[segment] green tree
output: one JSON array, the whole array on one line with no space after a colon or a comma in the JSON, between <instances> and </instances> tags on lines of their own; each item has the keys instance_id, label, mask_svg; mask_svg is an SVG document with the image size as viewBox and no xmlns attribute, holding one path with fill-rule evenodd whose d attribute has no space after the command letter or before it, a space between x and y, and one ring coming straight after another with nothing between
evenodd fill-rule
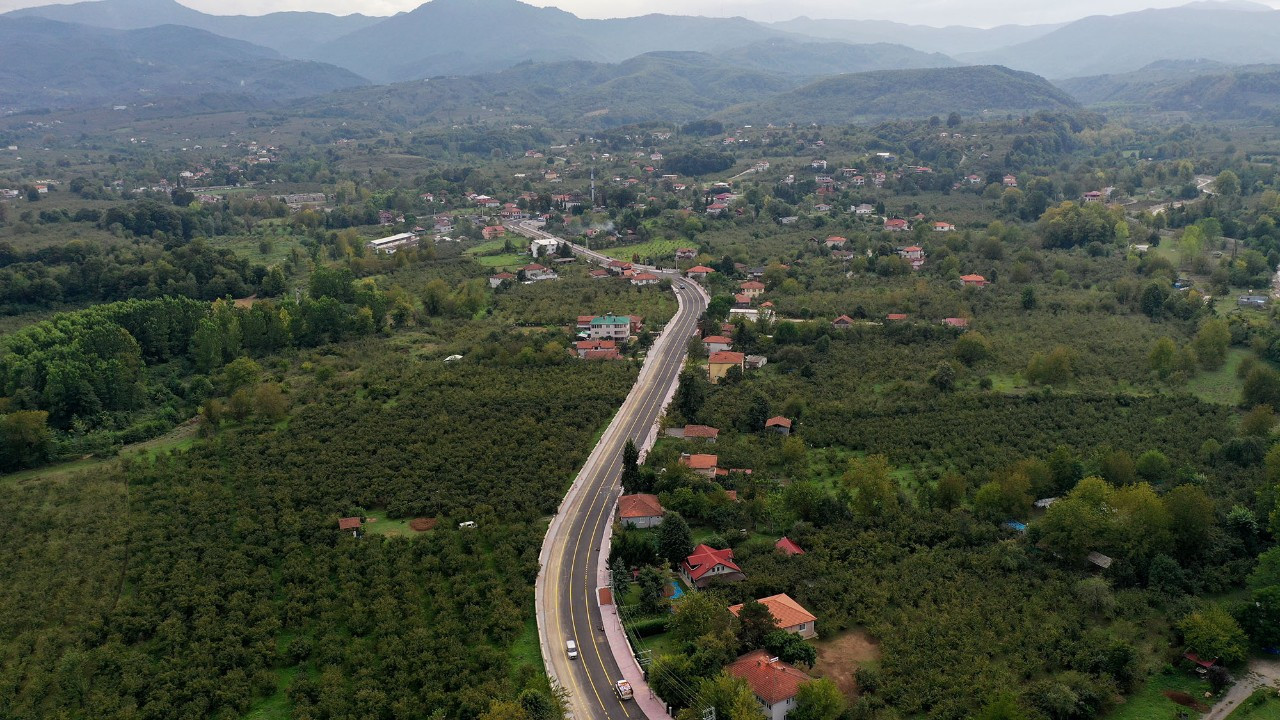
<instances>
[{"instance_id":1,"label":"green tree","mask_svg":"<svg viewBox=\"0 0 1280 720\"><path fill-rule=\"evenodd\" d=\"M837 720L845 710L845 699L843 694L830 679L820 678L800 684L797 691L796 706L787 716L790 720Z\"/></svg>"},{"instance_id":2,"label":"green tree","mask_svg":"<svg viewBox=\"0 0 1280 720\"><path fill-rule=\"evenodd\" d=\"M676 720L701 720L703 713L709 708L714 708L717 720L764 720L765 716L746 681L722 672L712 677L702 680L698 687L697 695L691 707L682 710L676 715Z\"/></svg>"},{"instance_id":3,"label":"green tree","mask_svg":"<svg viewBox=\"0 0 1280 720\"><path fill-rule=\"evenodd\" d=\"M1202 365L1207 369L1214 370L1220 368L1225 363L1226 355L1231 342L1231 334L1226 321L1220 318L1207 318L1201 325L1191 344Z\"/></svg>"},{"instance_id":4,"label":"green tree","mask_svg":"<svg viewBox=\"0 0 1280 720\"><path fill-rule=\"evenodd\" d=\"M1216 192L1224 196L1231 197L1240 194L1241 190L1241 185L1240 180L1237 174L1230 170L1222 170L1213 182L1214 188Z\"/></svg>"},{"instance_id":5,"label":"green tree","mask_svg":"<svg viewBox=\"0 0 1280 720\"><path fill-rule=\"evenodd\" d=\"M970 331L962 335L957 339L954 350L956 357L967 366L971 366L989 357L991 353L991 345L989 340L978 331Z\"/></svg>"},{"instance_id":6,"label":"green tree","mask_svg":"<svg viewBox=\"0 0 1280 720\"><path fill-rule=\"evenodd\" d=\"M1215 604L1211 604L1186 616L1177 625L1189 650L1204 658L1216 659L1225 664L1232 665L1243 661L1247 654L1247 638L1236 620L1222 608Z\"/></svg>"},{"instance_id":7,"label":"green tree","mask_svg":"<svg viewBox=\"0 0 1280 720\"><path fill-rule=\"evenodd\" d=\"M1010 693L1003 693L991 699L973 716L973 720L1027 720L1027 715L1024 709L1019 705L1015 696Z\"/></svg>"},{"instance_id":8,"label":"green tree","mask_svg":"<svg viewBox=\"0 0 1280 720\"><path fill-rule=\"evenodd\" d=\"M1021 299L1021 304L1024 310L1034 310L1037 306L1037 298L1035 290L1033 286L1028 285L1022 290Z\"/></svg>"},{"instance_id":9,"label":"green tree","mask_svg":"<svg viewBox=\"0 0 1280 720\"><path fill-rule=\"evenodd\" d=\"M0 454L0 470L9 471L35 466L48 461L52 447L53 438L47 423L49 412L37 410L25 410L0 415L0 446L3 450Z\"/></svg>"},{"instance_id":10,"label":"green tree","mask_svg":"<svg viewBox=\"0 0 1280 720\"><path fill-rule=\"evenodd\" d=\"M622 456L622 465L621 484L626 492L636 492L639 470L638 466L639 456L639 451L632 439L628 438L624 446Z\"/></svg>"},{"instance_id":11,"label":"green tree","mask_svg":"<svg viewBox=\"0 0 1280 720\"><path fill-rule=\"evenodd\" d=\"M882 455L873 455L863 458L854 458L849 461L848 467L840 480L841 487L850 495L850 508L855 514L870 517L879 517L895 513L898 507L898 487L891 475L887 458Z\"/></svg>"},{"instance_id":12,"label":"green tree","mask_svg":"<svg viewBox=\"0 0 1280 720\"><path fill-rule=\"evenodd\" d=\"M1174 372L1177 366L1178 348L1172 339L1166 336L1156 340L1148 355L1148 365L1152 373L1161 379L1166 379Z\"/></svg>"},{"instance_id":13,"label":"green tree","mask_svg":"<svg viewBox=\"0 0 1280 720\"><path fill-rule=\"evenodd\" d=\"M687 523L679 513L667 512L658 528L657 537L658 552L661 558L677 566L687 558L693 549L692 533Z\"/></svg>"},{"instance_id":14,"label":"green tree","mask_svg":"<svg viewBox=\"0 0 1280 720\"><path fill-rule=\"evenodd\" d=\"M1028 381L1034 384L1047 385L1058 385L1070 382L1073 375L1074 354L1069 348L1060 345L1055 347L1049 354L1033 353L1025 371L1025 375Z\"/></svg>"},{"instance_id":15,"label":"green tree","mask_svg":"<svg viewBox=\"0 0 1280 720\"><path fill-rule=\"evenodd\" d=\"M738 639L743 650L747 651L764 647L766 638L772 633L778 629L775 619L767 606L755 600L748 600L740 609L738 613Z\"/></svg>"},{"instance_id":16,"label":"green tree","mask_svg":"<svg viewBox=\"0 0 1280 720\"><path fill-rule=\"evenodd\" d=\"M639 589L639 604L642 611L647 614L655 614L665 610L667 603L664 592L667 581L666 574L659 568L652 566L645 566L640 569L636 582Z\"/></svg>"},{"instance_id":17,"label":"green tree","mask_svg":"<svg viewBox=\"0 0 1280 720\"><path fill-rule=\"evenodd\" d=\"M1179 559L1188 559L1200 554L1209 543L1217 522L1217 516L1213 502L1203 489L1195 485L1184 484L1175 488L1163 497L1163 502L1170 515L1175 549Z\"/></svg>"},{"instance_id":18,"label":"green tree","mask_svg":"<svg viewBox=\"0 0 1280 720\"><path fill-rule=\"evenodd\" d=\"M1251 370L1246 377L1242 390L1242 403L1246 408L1264 404L1273 407L1280 406L1280 373L1264 365L1258 365Z\"/></svg>"},{"instance_id":19,"label":"green tree","mask_svg":"<svg viewBox=\"0 0 1280 720\"><path fill-rule=\"evenodd\" d=\"M790 664L811 667L816 663L817 657L816 647L797 634L780 629L776 629L764 637L764 646L773 655Z\"/></svg>"},{"instance_id":20,"label":"green tree","mask_svg":"<svg viewBox=\"0 0 1280 720\"><path fill-rule=\"evenodd\" d=\"M1131 484L1136 482L1136 470L1134 462L1126 452L1119 450L1112 450L1105 453L1099 460L1099 474L1110 483L1117 486Z\"/></svg>"},{"instance_id":21,"label":"green tree","mask_svg":"<svg viewBox=\"0 0 1280 720\"><path fill-rule=\"evenodd\" d=\"M1135 468L1137 475L1147 482L1158 484L1167 479L1172 471L1171 463L1165 455L1158 450L1151 449L1145 452L1138 458L1135 464Z\"/></svg>"},{"instance_id":22,"label":"green tree","mask_svg":"<svg viewBox=\"0 0 1280 720\"><path fill-rule=\"evenodd\" d=\"M1277 421L1272 406L1264 404L1255 406L1242 417L1238 429L1239 434L1246 437L1250 436L1265 437L1269 436Z\"/></svg>"},{"instance_id":23,"label":"green tree","mask_svg":"<svg viewBox=\"0 0 1280 720\"><path fill-rule=\"evenodd\" d=\"M732 630L733 616L725 611L726 601L719 593L711 591L685 593L673 603L672 614L667 623L667 628L672 639L679 643L693 643L706 634Z\"/></svg>"}]
</instances>

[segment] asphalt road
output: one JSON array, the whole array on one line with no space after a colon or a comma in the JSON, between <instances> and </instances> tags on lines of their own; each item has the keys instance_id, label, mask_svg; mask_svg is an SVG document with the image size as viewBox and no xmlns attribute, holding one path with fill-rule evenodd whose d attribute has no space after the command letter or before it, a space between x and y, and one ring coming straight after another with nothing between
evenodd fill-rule
<instances>
[{"instance_id":1,"label":"asphalt road","mask_svg":"<svg viewBox=\"0 0 1280 720\"><path fill-rule=\"evenodd\" d=\"M548 647L551 670L567 693L575 720L644 718L634 702L620 702L613 685L622 675L606 641L597 598L597 571L601 536L612 521L612 511L620 489L622 450L629 438L639 445L658 419L664 398L676 383L684 361L687 344L706 305L705 297L692 281L672 276L672 288L680 300L680 310L667 324L647 355L651 358L580 473L544 544L543 586L537 610L540 633ZM568 659L564 642L574 639L580 649L577 660ZM577 253L599 262L609 259L579 247ZM519 228L523 234L551 237L527 226Z\"/></svg>"}]
</instances>

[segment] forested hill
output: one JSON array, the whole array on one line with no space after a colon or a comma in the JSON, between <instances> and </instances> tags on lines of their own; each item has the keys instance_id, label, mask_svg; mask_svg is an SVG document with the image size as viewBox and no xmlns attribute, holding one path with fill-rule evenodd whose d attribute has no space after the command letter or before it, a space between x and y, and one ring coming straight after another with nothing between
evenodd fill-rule
<instances>
[{"instance_id":1,"label":"forested hill","mask_svg":"<svg viewBox=\"0 0 1280 720\"><path fill-rule=\"evenodd\" d=\"M0 96L7 107L46 105L72 107L94 104L124 104L148 97L193 97L208 93L226 93L275 98L293 98L367 84L366 80L346 70L329 64L285 59L272 50L187 27L170 25L134 30L111 30L42 19L0 17Z\"/></svg>"},{"instance_id":2,"label":"forested hill","mask_svg":"<svg viewBox=\"0 0 1280 720\"><path fill-rule=\"evenodd\" d=\"M998 66L973 66L968 67L882 71L844 75L824 79L758 102L740 105L721 113L722 118L737 121L813 123L836 124L884 117L920 117L951 112L975 113L986 111L1025 111L1079 107L1078 102L1039 76Z\"/></svg>"},{"instance_id":3,"label":"forested hill","mask_svg":"<svg viewBox=\"0 0 1280 720\"><path fill-rule=\"evenodd\" d=\"M509 117L542 120L553 124L611 126L660 119L683 121L702 117L753 96L771 95L797 86L799 78L734 66L706 54L687 52L663 52L644 55L616 64L573 61L554 63L525 63L504 71L482 75L443 78L347 91L304 102L298 108L303 114L377 119L381 122L414 125L429 120L454 122L469 118L487 119Z\"/></svg>"},{"instance_id":4,"label":"forested hill","mask_svg":"<svg viewBox=\"0 0 1280 720\"><path fill-rule=\"evenodd\" d=\"M1216 117L1256 117L1280 111L1280 65L1230 66L1211 61L1165 62L1153 64L1131 73L1074 78L1057 82L1059 86L1087 105L1100 105L1137 110L1155 110L1171 112L1188 112Z\"/></svg>"}]
</instances>

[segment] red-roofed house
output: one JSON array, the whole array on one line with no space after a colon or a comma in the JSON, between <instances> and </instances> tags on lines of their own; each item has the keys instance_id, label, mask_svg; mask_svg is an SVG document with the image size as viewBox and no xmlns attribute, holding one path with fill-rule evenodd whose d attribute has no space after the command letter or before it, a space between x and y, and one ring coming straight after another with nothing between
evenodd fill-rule
<instances>
[{"instance_id":1,"label":"red-roofed house","mask_svg":"<svg viewBox=\"0 0 1280 720\"><path fill-rule=\"evenodd\" d=\"M777 541L774 547L788 556L801 555L806 552L795 542L784 536Z\"/></svg>"},{"instance_id":2,"label":"red-roofed house","mask_svg":"<svg viewBox=\"0 0 1280 720\"><path fill-rule=\"evenodd\" d=\"M589 276L593 279L602 279L610 277L610 273L606 270L602 269L594 269L589 272Z\"/></svg>"},{"instance_id":3,"label":"red-roofed house","mask_svg":"<svg viewBox=\"0 0 1280 720\"><path fill-rule=\"evenodd\" d=\"M805 638L810 638L816 636L816 617L800 605L786 594L780 594L761 599L757 601L766 606L780 629L797 634ZM743 605L739 604L727 608L735 617L739 615Z\"/></svg>"},{"instance_id":4,"label":"red-roofed house","mask_svg":"<svg viewBox=\"0 0 1280 720\"><path fill-rule=\"evenodd\" d=\"M363 519L359 517L347 517L345 518L340 518L338 522L339 530L345 532L350 531L354 537L359 537L363 522Z\"/></svg>"},{"instance_id":5,"label":"red-roofed house","mask_svg":"<svg viewBox=\"0 0 1280 720\"><path fill-rule=\"evenodd\" d=\"M646 272L641 272L631 277L631 284L636 286L655 285L659 283L660 279L657 275Z\"/></svg>"},{"instance_id":6,"label":"red-roofed house","mask_svg":"<svg viewBox=\"0 0 1280 720\"><path fill-rule=\"evenodd\" d=\"M583 359L588 360L620 360L624 358L616 348L611 349L593 349L587 351Z\"/></svg>"},{"instance_id":7,"label":"red-roofed house","mask_svg":"<svg viewBox=\"0 0 1280 720\"><path fill-rule=\"evenodd\" d=\"M828 248L837 247L843 247L847 242L847 238L839 236L830 236L825 240L825 244Z\"/></svg>"},{"instance_id":8,"label":"red-roofed house","mask_svg":"<svg viewBox=\"0 0 1280 720\"><path fill-rule=\"evenodd\" d=\"M970 274L961 276L962 285L966 287L972 286L982 288L989 282L983 276L975 274Z\"/></svg>"},{"instance_id":9,"label":"red-roofed house","mask_svg":"<svg viewBox=\"0 0 1280 720\"><path fill-rule=\"evenodd\" d=\"M783 435L789 435L791 431L792 421L784 416L776 416L768 419L765 424L765 429Z\"/></svg>"},{"instance_id":10,"label":"red-roofed house","mask_svg":"<svg viewBox=\"0 0 1280 720\"><path fill-rule=\"evenodd\" d=\"M661 524L665 512L656 495L648 494L621 495L618 502L618 517L623 524L639 528L652 528Z\"/></svg>"},{"instance_id":11,"label":"red-roofed house","mask_svg":"<svg viewBox=\"0 0 1280 720\"><path fill-rule=\"evenodd\" d=\"M494 226L487 226L482 229L482 234L485 240L490 240L503 236L506 232L506 227L499 225Z\"/></svg>"},{"instance_id":12,"label":"red-roofed house","mask_svg":"<svg viewBox=\"0 0 1280 720\"><path fill-rule=\"evenodd\" d=\"M908 221L900 218L891 218L885 220L883 224L884 229L890 231L906 231L910 229Z\"/></svg>"},{"instance_id":13,"label":"red-roofed house","mask_svg":"<svg viewBox=\"0 0 1280 720\"><path fill-rule=\"evenodd\" d=\"M715 272L714 269L704 266L699 265L691 268L686 272L687 277L694 279L704 279L710 273Z\"/></svg>"},{"instance_id":14,"label":"red-roofed house","mask_svg":"<svg viewBox=\"0 0 1280 720\"><path fill-rule=\"evenodd\" d=\"M687 586L704 590L712 581L723 582L739 581L745 579L745 575L733 560L733 549L718 550L704 544L699 544L689 556L681 563L680 574Z\"/></svg>"},{"instance_id":15,"label":"red-roofed house","mask_svg":"<svg viewBox=\"0 0 1280 720\"><path fill-rule=\"evenodd\" d=\"M765 289L765 285L759 281L751 280L741 282L740 287L743 294L754 299L763 293Z\"/></svg>"},{"instance_id":16,"label":"red-roofed house","mask_svg":"<svg viewBox=\"0 0 1280 720\"><path fill-rule=\"evenodd\" d=\"M491 289L499 287L505 282L515 280L516 276L508 272L502 272L489 277L489 284Z\"/></svg>"},{"instance_id":17,"label":"red-roofed house","mask_svg":"<svg viewBox=\"0 0 1280 720\"><path fill-rule=\"evenodd\" d=\"M713 454L691 454L685 453L680 456L679 461L680 464L688 467L696 473L709 477L714 477L716 473L718 461L718 456Z\"/></svg>"},{"instance_id":18,"label":"red-roofed house","mask_svg":"<svg viewBox=\"0 0 1280 720\"><path fill-rule=\"evenodd\" d=\"M746 654L724 668L732 676L746 680L769 720L785 720L786 715L798 705L796 699L800 685L809 682L812 678L794 667L777 659L762 649Z\"/></svg>"},{"instance_id":19,"label":"red-roofed house","mask_svg":"<svg viewBox=\"0 0 1280 720\"><path fill-rule=\"evenodd\" d=\"M713 335L703 338L704 345L709 353L715 353L730 350L732 346L732 342L731 338L719 335Z\"/></svg>"},{"instance_id":20,"label":"red-roofed house","mask_svg":"<svg viewBox=\"0 0 1280 720\"><path fill-rule=\"evenodd\" d=\"M617 347L615 341L611 340L593 339L583 340L575 342L576 352L579 358L586 359L592 352L607 351L617 354Z\"/></svg>"},{"instance_id":21,"label":"red-roofed house","mask_svg":"<svg viewBox=\"0 0 1280 720\"><path fill-rule=\"evenodd\" d=\"M675 252L675 259L693 259L697 254L697 250L693 248L678 248Z\"/></svg>"},{"instance_id":22,"label":"red-roofed house","mask_svg":"<svg viewBox=\"0 0 1280 720\"><path fill-rule=\"evenodd\" d=\"M742 370L746 356L742 352L722 351L713 353L708 357L708 375L712 384L716 384L727 374L730 369L735 366Z\"/></svg>"},{"instance_id":23,"label":"red-roofed house","mask_svg":"<svg viewBox=\"0 0 1280 720\"><path fill-rule=\"evenodd\" d=\"M933 223L933 230L936 232L951 232L956 230L955 226L950 223L938 221Z\"/></svg>"},{"instance_id":24,"label":"red-roofed house","mask_svg":"<svg viewBox=\"0 0 1280 720\"><path fill-rule=\"evenodd\" d=\"M845 329L850 327L854 324L854 320L850 317L846 315L841 315L832 322L833 327L840 329Z\"/></svg>"},{"instance_id":25,"label":"red-roofed house","mask_svg":"<svg viewBox=\"0 0 1280 720\"><path fill-rule=\"evenodd\" d=\"M908 314L902 313L890 313L886 315L886 320L891 322L902 321L908 319Z\"/></svg>"},{"instance_id":26,"label":"red-roofed house","mask_svg":"<svg viewBox=\"0 0 1280 720\"><path fill-rule=\"evenodd\" d=\"M951 327L962 329L967 329L969 322L968 318L950 317L942 321L944 325Z\"/></svg>"}]
</instances>

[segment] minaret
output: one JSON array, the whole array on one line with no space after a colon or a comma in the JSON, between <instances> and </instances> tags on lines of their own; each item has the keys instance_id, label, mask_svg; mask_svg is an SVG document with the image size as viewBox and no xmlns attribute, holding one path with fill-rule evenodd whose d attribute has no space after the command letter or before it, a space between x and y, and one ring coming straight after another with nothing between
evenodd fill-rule
<instances>
[{"instance_id":1,"label":"minaret","mask_svg":"<svg viewBox=\"0 0 1280 720\"><path fill-rule=\"evenodd\" d=\"M591 206L593 210L596 206L595 197L595 186L594 167L592 167L591 172L590 195Z\"/></svg>"}]
</instances>

